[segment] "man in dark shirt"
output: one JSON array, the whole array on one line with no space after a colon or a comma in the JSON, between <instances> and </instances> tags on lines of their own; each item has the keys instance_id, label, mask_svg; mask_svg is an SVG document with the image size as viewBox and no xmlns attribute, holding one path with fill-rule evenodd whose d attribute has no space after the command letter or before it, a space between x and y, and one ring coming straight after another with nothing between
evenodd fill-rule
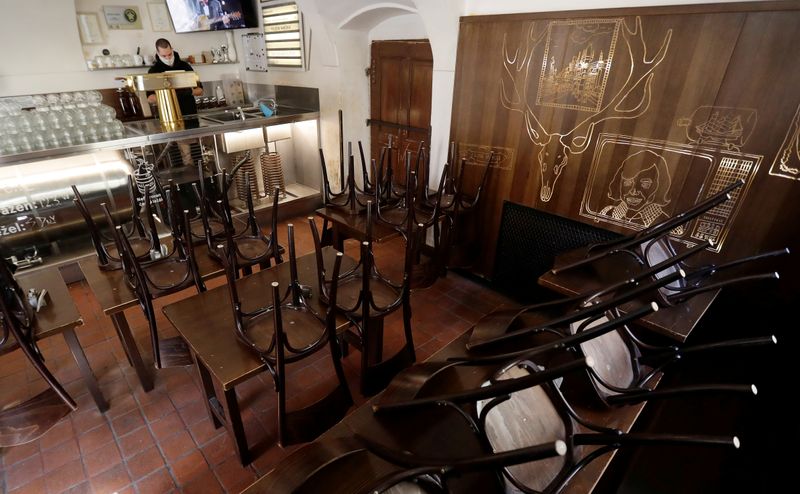
<instances>
[{"instance_id":1,"label":"man in dark shirt","mask_svg":"<svg viewBox=\"0 0 800 494\"><path fill-rule=\"evenodd\" d=\"M169 41L162 38L156 41L157 58L153 65L147 73L161 73L172 70L194 71L190 64L180 59L179 54L173 50ZM199 80L196 88L180 88L175 90L179 106L183 116L197 114L197 106L195 100L195 96L201 96L203 92L202 84ZM187 166L194 166L190 144L188 141L177 141L177 146L180 152L183 163ZM148 101L152 103L156 103L156 95L152 92L148 92ZM186 121L187 127L190 121Z\"/></svg>"},{"instance_id":2,"label":"man in dark shirt","mask_svg":"<svg viewBox=\"0 0 800 494\"><path fill-rule=\"evenodd\" d=\"M194 71L190 64L180 59L179 54L173 50L169 41L162 38L156 41L156 49L157 55L156 60L147 73L161 73L172 70ZM176 94L181 112L184 115L197 114L197 108L194 97L203 95L202 84L198 81L197 87L193 88L184 88L176 89ZM156 97L154 93L148 91L148 101L152 103L156 103Z\"/></svg>"}]
</instances>

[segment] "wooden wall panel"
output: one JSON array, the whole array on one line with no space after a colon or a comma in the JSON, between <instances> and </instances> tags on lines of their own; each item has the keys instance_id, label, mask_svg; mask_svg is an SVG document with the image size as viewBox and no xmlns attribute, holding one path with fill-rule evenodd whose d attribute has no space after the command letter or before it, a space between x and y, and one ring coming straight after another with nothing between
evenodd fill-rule
<instances>
[{"instance_id":1,"label":"wooden wall panel","mask_svg":"<svg viewBox=\"0 0 800 494\"><path fill-rule=\"evenodd\" d=\"M498 156L490 173L488 190L476 223L482 241L475 271L491 277L503 200L509 200L622 233L636 231L688 207L740 176L747 182L731 201L687 225L673 237L689 246L710 237L718 246L705 254L706 260L720 261L764 250L787 246L800 249L800 237L791 212L800 210L800 151L800 64L796 64L796 47L800 45L800 5L796 2L754 2L744 3L467 17L461 19L451 135L459 147L459 155L468 159L467 187L474 187L483 172L480 158L493 149ZM799 262L786 262L797 284Z\"/></svg>"}]
</instances>

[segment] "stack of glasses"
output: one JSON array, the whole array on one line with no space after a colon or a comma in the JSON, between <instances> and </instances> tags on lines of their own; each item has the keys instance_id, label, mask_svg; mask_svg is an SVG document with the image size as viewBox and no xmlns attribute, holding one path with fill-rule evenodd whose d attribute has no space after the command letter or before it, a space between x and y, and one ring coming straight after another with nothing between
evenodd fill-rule
<instances>
[{"instance_id":1,"label":"stack of glasses","mask_svg":"<svg viewBox=\"0 0 800 494\"><path fill-rule=\"evenodd\" d=\"M0 155L8 155L124 138L124 125L116 119L116 111L111 107L101 104L102 96L98 91L78 91L34 96L27 98L10 98L0 101ZM30 106L31 102L33 107L23 110L23 106Z\"/></svg>"}]
</instances>

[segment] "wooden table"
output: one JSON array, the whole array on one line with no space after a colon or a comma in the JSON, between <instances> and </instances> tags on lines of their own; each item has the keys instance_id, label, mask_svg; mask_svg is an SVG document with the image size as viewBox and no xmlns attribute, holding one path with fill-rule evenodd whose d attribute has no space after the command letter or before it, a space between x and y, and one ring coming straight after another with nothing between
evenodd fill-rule
<instances>
[{"instance_id":1,"label":"wooden table","mask_svg":"<svg viewBox=\"0 0 800 494\"><path fill-rule=\"evenodd\" d=\"M40 269L29 273L20 273L15 277L25 294L31 288L47 290L46 305L36 314L34 332L36 341L61 333L62 334L77 364L83 379L87 386L99 410L104 413L109 407L108 403L102 395L95 376L74 331L76 327L83 325L83 320L57 267ZM3 354L17 346L15 342L1 349Z\"/></svg>"},{"instance_id":2,"label":"wooden table","mask_svg":"<svg viewBox=\"0 0 800 494\"><path fill-rule=\"evenodd\" d=\"M321 436L317 441L351 436L356 433L382 444L408 449L409 443L409 433L399 432L388 426L385 418L376 418L372 410L372 404L380 400L380 393L358 408L339 423ZM581 417L597 424L618 429L628 433L644 408L644 403L601 412L594 411L579 407L574 407ZM590 492L594 489L611 462L615 453L611 452L593 461L579 472L567 485L563 492L582 494ZM470 330L430 357L427 361L442 361L455 356L463 356L465 352L465 345L469 338ZM278 467L254 482L241 494L281 494L275 488L276 477L272 475L278 473ZM440 439L446 438L447 434L437 429L437 424L428 422L415 426L418 435L433 436ZM284 461L290 462L292 457L302 453L302 448L288 456ZM413 412L404 412L406 422L414 423L407 417ZM424 442L425 438L413 438L411 442ZM398 437L404 443L398 447ZM444 441L442 447L450 441Z\"/></svg>"},{"instance_id":3,"label":"wooden table","mask_svg":"<svg viewBox=\"0 0 800 494\"><path fill-rule=\"evenodd\" d=\"M239 342L235 335L234 322L227 286L221 286L168 305L163 308L164 313L190 347L201 379L207 410L212 421L217 428L224 425L234 442L242 465L250 464L251 459L235 391L235 386L266 370L266 365ZM288 261L237 280L237 286L244 310L249 311L271 304L270 283L276 280L284 291L290 281L290 266ZM301 284L313 287L312 295L308 302L313 310L324 314L327 308L319 299L315 254L311 253L297 258L298 278ZM332 263L336 252L328 246L323 250L324 256ZM356 262L345 256L342 269L348 269ZM341 316L337 321L339 331L347 326L347 320Z\"/></svg>"},{"instance_id":4,"label":"wooden table","mask_svg":"<svg viewBox=\"0 0 800 494\"><path fill-rule=\"evenodd\" d=\"M144 364L139 350L124 314L124 310L131 307L138 306L138 298L126 281L122 270L105 271L98 267L96 256L90 256L79 261L79 265L84 276L102 309L104 314L110 317L127 357L129 364L133 366L144 390L149 391L153 389L153 377ZM195 252L201 277L205 280L225 274L222 265L208 254L207 248L204 244L195 247Z\"/></svg>"},{"instance_id":5,"label":"wooden table","mask_svg":"<svg viewBox=\"0 0 800 494\"><path fill-rule=\"evenodd\" d=\"M637 320L636 324L680 342L684 342L715 299L721 290L714 290L694 296L686 301L674 306L662 308ZM588 269L576 268L554 275L549 271L538 278L538 283L542 286L568 296L573 296L582 293L591 293L600 289L607 285ZM634 300L621 306L620 311L623 315L641 307L643 303L648 303L653 300Z\"/></svg>"},{"instance_id":6,"label":"wooden table","mask_svg":"<svg viewBox=\"0 0 800 494\"><path fill-rule=\"evenodd\" d=\"M324 207L315 211L316 215L331 223L333 237L333 241L332 245L341 252L344 252L343 247L343 242L345 239L352 238L361 242L366 240L366 232L367 218L365 212L358 214L349 214L346 209L331 207ZM378 221L375 213L373 213L372 232L372 240L379 243L400 236L398 231Z\"/></svg>"}]
</instances>

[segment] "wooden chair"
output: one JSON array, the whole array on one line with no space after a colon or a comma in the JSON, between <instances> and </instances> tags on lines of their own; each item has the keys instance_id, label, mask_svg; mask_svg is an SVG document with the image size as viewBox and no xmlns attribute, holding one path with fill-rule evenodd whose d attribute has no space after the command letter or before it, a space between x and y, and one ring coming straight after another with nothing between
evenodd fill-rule
<instances>
[{"instance_id":1,"label":"wooden chair","mask_svg":"<svg viewBox=\"0 0 800 494\"><path fill-rule=\"evenodd\" d=\"M674 444L739 448L739 441L736 437L637 433L626 433L618 429L598 425L581 416L566 399L553 380L595 365L588 357L562 365L546 369L531 361L518 360L499 367L488 367L462 374L457 388L446 390L430 383L411 400L393 403L382 403L373 408L383 422L392 420L391 424L404 420L425 423L427 432L437 436L435 417L447 408L464 421L462 435L473 434L481 438L484 450L477 454L471 451L449 457L432 450L411 450L403 441L401 445L380 444L363 436L358 436L372 453L387 461L414 471L437 468L441 483L447 486L453 472L458 472L459 467L494 469L496 485L481 492L505 492L554 493L561 492L574 476L594 460L621 447ZM540 453L530 462L523 456L530 451ZM583 446L600 446L588 451ZM471 492L451 489L447 492ZM542 448L549 448L542 456Z\"/></svg>"},{"instance_id":2,"label":"wooden chair","mask_svg":"<svg viewBox=\"0 0 800 494\"><path fill-rule=\"evenodd\" d=\"M638 277L604 287L599 291L537 304L493 312L481 319L475 326L467 344L467 349L471 351L480 350L503 343L518 346L520 341L544 331L553 331L565 336L566 326L574 322L602 317L606 311L631 301L643 298L658 299L659 289L685 276L685 272L678 270L660 278L652 278L653 271L662 270L666 267L660 265L642 273Z\"/></svg>"},{"instance_id":3,"label":"wooden chair","mask_svg":"<svg viewBox=\"0 0 800 494\"><path fill-rule=\"evenodd\" d=\"M744 181L740 179L710 197L690 208L658 224L651 226L632 235L601 243L593 244L558 257L551 272L557 274L572 269L592 264L607 258L621 256L645 266L645 259L639 251L640 247L652 241L666 236L673 230L730 199L732 191L743 185Z\"/></svg>"},{"instance_id":4,"label":"wooden chair","mask_svg":"<svg viewBox=\"0 0 800 494\"><path fill-rule=\"evenodd\" d=\"M428 288L444 273L445 267L446 247L441 243L440 228L441 212L440 203L449 172L449 165L445 165L442 173L432 209L419 206L426 204L423 195L428 193L426 184L419 185L417 172L411 168L411 154L409 151L406 155L406 177L405 196L403 200L385 204L380 169L376 169L373 162L373 174L376 178L375 193L377 220L404 233L410 223L416 230L424 232L431 228L433 229L433 246L429 248L423 241L417 242L412 258L411 285L412 290ZM419 168L421 152L419 153L416 167ZM427 259L423 262L423 249ZM423 188L426 192L422 193Z\"/></svg>"},{"instance_id":5,"label":"wooden chair","mask_svg":"<svg viewBox=\"0 0 800 494\"><path fill-rule=\"evenodd\" d=\"M462 267L470 264L469 258L470 254L469 242L464 233L464 218L477 208L488 179L489 171L494 158L494 152L491 152L480 180L474 194L468 194L464 185L464 179L467 168L466 158L461 160L460 169L456 170L453 164L450 168L449 175L445 183L443 191L433 196L426 196L426 200L423 204L431 210L439 202L443 218L440 235L441 248L445 251L445 265L449 267ZM451 156L448 162L452 164L456 158L455 147L451 145Z\"/></svg>"},{"instance_id":6,"label":"wooden chair","mask_svg":"<svg viewBox=\"0 0 800 494\"><path fill-rule=\"evenodd\" d=\"M121 227L117 226L115 240L122 255L122 263L126 281L134 291L149 325L153 350L154 364L156 368L192 365L192 360L188 347L180 336L165 339L159 337L153 300L194 286L198 292L205 291L206 287L199 272L189 236L186 232L191 232L188 216L188 211L184 210L181 215L183 229L173 228L171 233L172 239L172 250L162 257L148 264L141 263L134 255L131 245L121 231ZM113 222L104 203L103 207L109 221ZM145 211L149 212L149 196L145 202Z\"/></svg>"},{"instance_id":7,"label":"wooden chair","mask_svg":"<svg viewBox=\"0 0 800 494\"><path fill-rule=\"evenodd\" d=\"M75 185L71 185L75 197L73 201L88 227L91 240L97 254L98 266L103 270L115 270L121 268L120 257L113 238L105 235L95 221L93 216L82 196ZM158 235L153 230L145 229L141 217L140 197L132 177L128 177L128 187L132 210L130 219L122 233L128 238L136 256L141 262L149 261L151 252L155 247ZM113 229L114 225L108 225Z\"/></svg>"},{"instance_id":8,"label":"wooden chair","mask_svg":"<svg viewBox=\"0 0 800 494\"><path fill-rule=\"evenodd\" d=\"M277 466L259 480L259 492L294 493L365 494L384 493L433 494L446 492L435 478L422 472L415 472L383 460L370 452L364 443L351 436L318 440L303 446L280 462ZM479 485L473 485L477 492L482 492Z\"/></svg>"},{"instance_id":9,"label":"wooden chair","mask_svg":"<svg viewBox=\"0 0 800 494\"><path fill-rule=\"evenodd\" d=\"M359 263L338 277L339 293L338 309L344 313L351 323L351 329L344 334L343 348L348 344L352 344L361 351L361 392L365 395L371 395L382 389L396 373L416 360L411 327L410 287L411 269L415 245L421 238L422 230L415 230L409 224L406 239L404 268L402 282L396 283L383 276L376 267L371 243L372 219L372 202L367 202L367 241L362 242ZM395 354L387 359L381 358L382 348L383 319L389 314L402 307L405 345ZM320 298L328 304L330 287L322 257L321 242L313 218L309 218L316 251L319 283L321 287Z\"/></svg>"},{"instance_id":10,"label":"wooden chair","mask_svg":"<svg viewBox=\"0 0 800 494\"><path fill-rule=\"evenodd\" d=\"M4 259L0 259L0 327L2 331L0 338L0 356L19 348L48 386L44 391L22 402L18 402L0 410L0 448L27 443L40 437L59 422L65 416L72 411L77 410L77 404L48 369L41 353L35 342L34 327L35 313L27 302L24 294L13 276L14 267Z\"/></svg>"},{"instance_id":11,"label":"wooden chair","mask_svg":"<svg viewBox=\"0 0 800 494\"><path fill-rule=\"evenodd\" d=\"M235 330L238 340L255 353L264 362L273 378L278 396L278 441L283 446L312 440L342 418L353 403L341 363L341 354L336 333L336 317L335 310L339 275L343 254L338 252L333 268L333 280L327 293L332 302L326 314L317 314L306 303L305 287L301 286L298 279L293 225L289 224L289 257L291 282L282 296L278 282L272 282L272 303L248 312L243 309L236 285L236 274L233 253L224 246L219 246L227 255L223 258L235 324ZM287 394L286 365L309 357L327 346L330 350L332 363L338 382L337 386L314 404L297 410L287 411ZM284 320L288 322L288 330L284 326Z\"/></svg>"},{"instance_id":12,"label":"wooden chair","mask_svg":"<svg viewBox=\"0 0 800 494\"><path fill-rule=\"evenodd\" d=\"M230 251L235 253L234 259L237 273L240 269L245 274L252 274L252 266L257 265L264 269L269 267L273 258L276 263L282 262L282 250L277 241L277 226L279 194L273 194L273 201L271 227L272 231L268 236L263 233L256 219L253 200L249 185L250 175L246 172L245 179L248 192L247 203L247 218L244 223L233 217L228 200L227 194L223 193L213 206L201 208L201 216L205 234L204 238L211 257L223 263L225 255L220 249L218 245L225 245ZM212 227L212 219L221 220L223 228L222 234L216 234ZM223 190L227 190L229 183L227 175L224 171L218 178ZM242 227L237 230L238 224Z\"/></svg>"}]
</instances>

